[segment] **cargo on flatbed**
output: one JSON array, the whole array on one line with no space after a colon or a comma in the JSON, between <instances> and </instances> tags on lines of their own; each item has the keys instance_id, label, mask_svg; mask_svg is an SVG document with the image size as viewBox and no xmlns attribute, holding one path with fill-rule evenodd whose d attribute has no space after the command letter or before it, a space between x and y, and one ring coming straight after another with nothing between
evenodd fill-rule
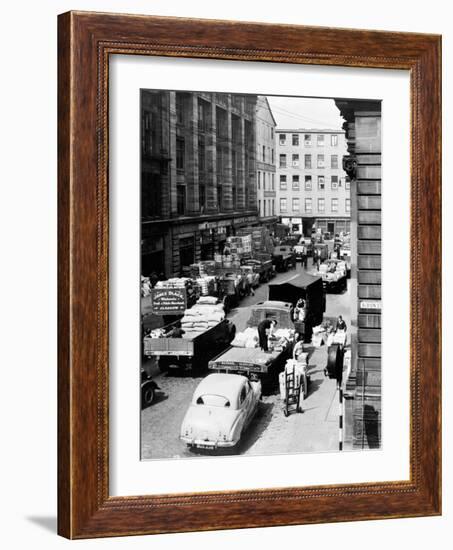
<instances>
[{"instance_id":1,"label":"cargo on flatbed","mask_svg":"<svg viewBox=\"0 0 453 550\"><path fill-rule=\"evenodd\" d=\"M179 330L180 321L173 323L163 328L165 336L154 338L148 335L144 339L144 354L149 357L154 357L158 359L161 370L167 370L171 368L206 368L209 360L227 347L234 337L236 327L229 321L225 319L215 325L198 331L192 330L183 332L179 337L171 336L173 329Z\"/></svg>"}]
</instances>

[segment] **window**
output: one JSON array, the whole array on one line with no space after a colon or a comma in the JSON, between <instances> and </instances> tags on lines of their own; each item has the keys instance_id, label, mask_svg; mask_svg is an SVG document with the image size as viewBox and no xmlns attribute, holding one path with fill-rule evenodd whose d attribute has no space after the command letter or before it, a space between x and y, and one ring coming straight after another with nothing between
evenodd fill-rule
<instances>
[{"instance_id":1,"label":"window","mask_svg":"<svg viewBox=\"0 0 453 550\"><path fill-rule=\"evenodd\" d=\"M280 198L280 211L282 212L286 212L287 208L287 199L285 198Z\"/></svg>"},{"instance_id":2,"label":"window","mask_svg":"<svg viewBox=\"0 0 453 550\"><path fill-rule=\"evenodd\" d=\"M266 172L263 172L263 190L266 190Z\"/></svg>"},{"instance_id":3,"label":"window","mask_svg":"<svg viewBox=\"0 0 453 550\"><path fill-rule=\"evenodd\" d=\"M299 146L299 134L293 134L292 137L292 145L295 146Z\"/></svg>"},{"instance_id":4,"label":"window","mask_svg":"<svg viewBox=\"0 0 453 550\"><path fill-rule=\"evenodd\" d=\"M337 190L338 188L338 176L331 176L331 189L333 190Z\"/></svg>"},{"instance_id":5,"label":"window","mask_svg":"<svg viewBox=\"0 0 453 550\"><path fill-rule=\"evenodd\" d=\"M312 143L311 138L311 134L305 134L304 137L304 146L307 147L311 147Z\"/></svg>"},{"instance_id":6,"label":"window","mask_svg":"<svg viewBox=\"0 0 453 550\"><path fill-rule=\"evenodd\" d=\"M279 143L282 147L283 146L286 144L286 134L279 134Z\"/></svg>"},{"instance_id":7,"label":"window","mask_svg":"<svg viewBox=\"0 0 453 550\"><path fill-rule=\"evenodd\" d=\"M273 127L270 128L271 137L272 141L274 138L274 131Z\"/></svg>"},{"instance_id":8,"label":"window","mask_svg":"<svg viewBox=\"0 0 453 550\"><path fill-rule=\"evenodd\" d=\"M304 157L304 165L305 169L311 169L312 167L312 159L310 154L306 154Z\"/></svg>"},{"instance_id":9,"label":"window","mask_svg":"<svg viewBox=\"0 0 453 550\"><path fill-rule=\"evenodd\" d=\"M317 137L317 144L319 147L324 146L325 143L324 138L325 138L324 134L318 134Z\"/></svg>"},{"instance_id":10,"label":"window","mask_svg":"<svg viewBox=\"0 0 453 550\"><path fill-rule=\"evenodd\" d=\"M318 154L317 157L317 168L324 168L325 166L324 159L324 155L322 154Z\"/></svg>"},{"instance_id":11,"label":"window","mask_svg":"<svg viewBox=\"0 0 453 550\"><path fill-rule=\"evenodd\" d=\"M338 169L338 155L332 155L331 158L331 168L334 169Z\"/></svg>"},{"instance_id":12,"label":"window","mask_svg":"<svg viewBox=\"0 0 453 550\"><path fill-rule=\"evenodd\" d=\"M293 175L292 178L292 189L297 191L301 190L300 189L299 175Z\"/></svg>"},{"instance_id":13,"label":"window","mask_svg":"<svg viewBox=\"0 0 453 550\"><path fill-rule=\"evenodd\" d=\"M264 163L266 160L266 153L265 149L266 149L264 145L262 147L262 159Z\"/></svg>"},{"instance_id":14,"label":"window","mask_svg":"<svg viewBox=\"0 0 453 550\"><path fill-rule=\"evenodd\" d=\"M312 199L310 198L306 198L305 201L305 211L308 213L312 212Z\"/></svg>"},{"instance_id":15,"label":"window","mask_svg":"<svg viewBox=\"0 0 453 550\"><path fill-rule=\"evenodd\" d=\"M177 211L178 215L181 215L185 214L186 206L186 189L184 185L177 185Z\"/></svg>"},{"instance_id":16,"label":"window","mask_svg":"<svg viewBox=\"0 0 453 550\"><path fill-rule=\"evenodd\" d=\"M204 184L200 184L199 187L199 204L201 212L205 211L204 210L206 199L206 188Z\"/></svg>"},{"instance_id":17,"label":"window","mask_svg":"<svg viewBox=\"0 0 453 550\"><path fill-rule=\"evenodd\" d=\"M142 122L142 148L143 154L152 154L153 150L153 132L152 134L153 126L153 114L149 111L144 111Z\"/></svg>"},{"instance_id":18,"label":"window","mask_svg":"<svg viewBox=\"0 0 453 550\"><path fill-rule=\"evenodd\" d=\"M183 94L177 93L176 96L176 107L177 123L181 125L185 125L186 105L185 97Z\"/></svg>"},{"instance_id":19,"label":"window","mask_svg":"<svg viewBox=\"0 0 453 550\"><path fill-rule=\"evenodd\" d=\"M350 190L350 183L351 183L349 178L346 178L345 183L345 188L346 190Z\"/></svg>"},{"instance_id":20,"label":"window","mask_svg":"<svg viewBox=\"0 0 453 550\"><path fill-rule=\"evenodd\" d=\"M280 175L280 190L287 190L287 176L285 175Z\"/></svg>"},{"instance_id":21,"label":"window","mask_svg":"<svg viewBox=\"0 0 453 550\"><path fill-rule=\"evenodd\" d=\"M345 199L345 210L346 212L350 212L351 210L351 199L347 199L349 198Z\"/></svg>"},{"instance_id":22,"label":"window","mask_svg":"<svg viewBox=\"0 0 453 550\"><path fill-rule=\"evenodd\" d=\"M271 152L271 164L274 164L274 150L272 147Z\"/></svg>"},{"instance_id":23,"label":"window","mask_svg":"<svg viewBox=\"0 0 453 550\"><path fill-rule=\"evenodd\" d=\"M305 178L305 190L307 191L311 191L312 189L312 176L310 175L306 175Z\"/></svg>"},{"instance_id":24,"label":"window","mask_svg":"<svg viewBox=\"0 0 453 550\"><path fill-rule=\"evenodd\" d=\"M261 204L261 200L259 200L258 203L259 209L258 207L259 216L262 216Z\"/></svg>"},{"instance_id":25,"label":"window","mask_svg":"<svg viewBox=\"0 0 453 550\"><path fill-rule=\"evenodd\" d=\"M334 134L332 135L331 136L331 146L338 146L338 135Z\"/></svg>"},{"instance_id":26,"label":"window","mask_svg":"<svg viewBox=\"0 0 453 550\"><path fill-rule=\"evenodd\" d=\"M205 145L205 140L203 135L200 135L198 139L198 164L199 172L204 172L206 169L206 165L205 160L206 156Z\"/></svg>"},{"instance_id":27,"label":"window","mask_svg":"<svg viewBox=\"0 0 453 550\"><path fill-rule=\"evenodd\" d=\"M262 172L258 171L257 176L257 186L258 190L260 189L261 185L261 173Z\"/></svg>"},{"instance_id":28,"label":"window","mask_svg":"<svg viewBox=\"0 0 453 550\"><path fill-rule=\"evenodd\" d=\"M318 198L318 212L320 212L320 213L325 211L325 199L323 198Z\"/></svg>"},{"instance_id":29,"label":"window","mask_svg":"<svg viewBox=\"0 0 453 550\"><path fill-rule=\"evenodd\" d=\"M299 165L299 154L293 154L292 157L292 166L294 167L298 167Z\"/></svg>"},{"instance_id":30,"label":"window","mask_svg":"<svg viewBox=\"0 0 453 550\"><path fill-rule=\"evenodd\" d=\"M332 198L331 201L331 211L334 212L338 212L338 198Z\"/></svg>"},{"instance_id":31,"label":"window","mask_svg":"<svg viewBox=\"0 0 453 550\"><path fill-rule=\"evenodd\" d=\"M279 158L279 162L280 168L286 168L286 154L280 154Z\"/></svg>"},{"instance_id":32,"label":"window","mask_svg":"<svg viewBox=\"0 0 453 550\"><path fill-rule=\"evenodd\" d=\"M274 175L275 176L273 172L272 175L271 190L274 191L275 189L275 179Z\"/></svg>"},{"instance_id":33,"label":"window","mask_svg":"<svg viewBox=\"0 0 453 550\"><path fill-rule=\"evenodd\" d=\"M210 105L206 102L200 99L198 101L198 127L201 132L205 132L209 129L209 125Z\"/></svg>"},{"instance_id":34,"label":"window","mask_svg":"<svg viewBox=\"0 0 453 550\"><path fill-rule=\"evenodd\" d=\"M185 144L184 139L180 138L177 138L176 143L176 167L179 171L184 169L185 154Z\"/></svg>"},{"instance_id":35,"label":"window","mask_svg":"<svg viewBox=\"0 0 453 550\"><path fill-rule=\"evenodd\" d=\"M325 188L325 177L323 176L318 176L318 190L324 190Z\"/></svg>"},{"instance_id":36,"label":"window","mask_svg":"<svg viewBox=\"0 0 453 550\"><path fill-rule=\"evenodd\" d=\"M299 212L300 208L300 199L298 198L293 198L292 201L292 208L293 212Z\"/></svg>"}]
</instances>

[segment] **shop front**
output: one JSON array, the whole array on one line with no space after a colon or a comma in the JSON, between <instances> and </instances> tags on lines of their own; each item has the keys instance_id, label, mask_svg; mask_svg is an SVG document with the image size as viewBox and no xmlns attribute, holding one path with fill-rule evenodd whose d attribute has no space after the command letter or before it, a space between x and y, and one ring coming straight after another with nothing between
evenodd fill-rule
<instances>
[{"instance_id":1,"label":"shop front","mask_svg":"<svg viewBox=\"0 0 453 550\"><path fill-rule=\"evenodd\" d=\"M160 274L165 273L165 259L164 238L163 234L158 236L153 236L142 239L141 246L141 274L146 277L148 277L153 273Z\"/></svg>"}]
</instances>

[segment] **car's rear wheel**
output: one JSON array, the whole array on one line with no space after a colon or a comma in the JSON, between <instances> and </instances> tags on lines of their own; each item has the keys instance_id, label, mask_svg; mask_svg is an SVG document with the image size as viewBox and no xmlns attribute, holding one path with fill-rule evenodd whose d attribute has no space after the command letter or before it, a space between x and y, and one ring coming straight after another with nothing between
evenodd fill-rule
<instances>
[{"instance_id":1,"label":"car's rear wheel","mask_svg":"<svg viewBox=\"0 0 453 550\"><path fill-rule=\"evenodd\" d=\"M150 384L146 384L142 389L142 408L144 407L148 407L154 401L155 395L155 391L154 387Z\"/></svg>"}]
</instances>

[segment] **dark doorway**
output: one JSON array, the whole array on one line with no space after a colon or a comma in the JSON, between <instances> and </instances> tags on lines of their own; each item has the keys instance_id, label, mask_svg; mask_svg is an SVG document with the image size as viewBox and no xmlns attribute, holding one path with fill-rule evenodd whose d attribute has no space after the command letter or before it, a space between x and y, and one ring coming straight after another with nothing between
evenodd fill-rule
<instances>
[{"instance_id":1,"label":"dark doorway","mask_svg":"<svg viewBox=\"0 0 453 550\"><path fill-rule=\"evenodd\" d=\"M159 275L161 273L165 273L165 267L164 250L160 251L156 251L151 253L143 254L142 259L141 271L143 276L148 277L154 272Z\"/></svg>"}]
</instances>

